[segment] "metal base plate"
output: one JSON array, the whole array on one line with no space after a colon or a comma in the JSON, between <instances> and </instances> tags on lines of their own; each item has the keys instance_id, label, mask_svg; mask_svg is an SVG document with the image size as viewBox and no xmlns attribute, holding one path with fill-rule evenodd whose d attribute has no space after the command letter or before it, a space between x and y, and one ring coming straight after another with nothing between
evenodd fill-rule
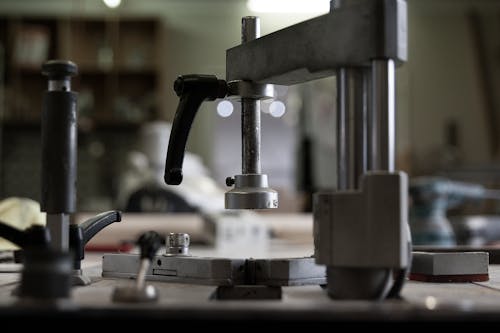
<instances>
[{"instance_id":1,"label":"metal base plate","mask_svg":"<svg viewBox=\"0 0 500 333\"><path fill-rule=\"evenodd\" d=\"M193 284L223 286L246 285L287 286L308 285L319 285L326 284L326 271L325 266L316 265L313 257L277 259L236 259L201 257L174 257L156 256L146 275L146 279L152 280ZM110 254L103 257L103 277L135 278L137 274L140 259L138 255L132 254Z\"/></svg>"}]
</instances>

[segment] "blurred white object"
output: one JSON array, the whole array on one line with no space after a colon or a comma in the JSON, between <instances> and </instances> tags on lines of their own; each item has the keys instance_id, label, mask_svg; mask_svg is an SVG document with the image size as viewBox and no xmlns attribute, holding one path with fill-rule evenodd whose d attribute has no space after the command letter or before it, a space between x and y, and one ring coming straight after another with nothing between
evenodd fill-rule
<instances>
[{"instance_id":1,"label":"blurred white object","mask_svg":"<svg viewBox=\"0 0 500 333\"><path fill-rule=\"evenodd\" d=\"M165 189L180 196L191 206L196 208L203 213L220 211L224 209L224 191L218 187L214 180L210 177L208 169L204 166L200 157L186 151L183 166L183 181L180 185L172 186L165 184L164 179L165 164L171 128L171 123L160 121L154 121L143 125L140 131L140 150L129 153L127 161L127 167L119 182L117 203L119 207L124 208L132 193L148 186L154 186Z\"/></svg>"},{"instance_id":2,"label":"blurred white object","mask_svg":"<svg viewBox=\"0 0 500 333\"><path fill-rule=\"evenodd\" d=\"M32 225L45 225L46 218L45 213L40 212L40 206L38 202L27 198L12 197L0 201L0 220L1 222L20 230L24 230ZM19 247L8 241L0 237L0 250L17 250Z\"/></svg>"},{"instance_id":3,"label":"blurred white object","mask_svg":"<svg viewBox=\"0 0 500 333\"><path fill-rule=\"evenodd\" d=\"M263 258L269 256L269 251L270 231L266 222L259 214L246 210L231 210L212 214L205 216L206 220L205 228L206 230L205 235L213 237L210 241L214 244L217 256L229 258Z\"/></svg>"}]
</instances>

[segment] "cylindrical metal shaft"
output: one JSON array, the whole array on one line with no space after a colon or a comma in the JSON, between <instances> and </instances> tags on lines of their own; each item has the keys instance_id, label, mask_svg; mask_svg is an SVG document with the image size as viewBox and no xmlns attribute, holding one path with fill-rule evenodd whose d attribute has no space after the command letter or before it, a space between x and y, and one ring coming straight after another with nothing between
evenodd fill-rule
<instances>
[{"instance_id":1,"label":"cylindrical metal shaft","mask_svg":"<svg viewBox=\"0 0 500 333\"><path fill-rule=\"evenodd\" d=\"M365 81L362 69L352 68L340 68L337 72L337 166L338 181L337 186L338 190L354 189L359 188L359 180L361 176L367 169L367 93L365 87Z\"/></svg>"},{"instance_id":2,"label":"cylindrical metal shaft","mask_svg":"<svg viewBox=\"0 0 500 333\"><path fill-rule=\"evenodd\" d=\"M42 73L48 77L48 90L44 93L42 109L42 125L41 129L42 135L41 141L42 149L42 177L41 210L47 213L47 226L51 235L51 244L56 250L67 251L69 247L69 214L74 213L76 209L77 150L77 115L76 108L77 94L71 91L70 76L75 75L77 71L76 65L68 61L53 60L43 64Z\"/></svg>"},{"instance_id":3,"label":"cylindrical metal shaft","mask_svg":"<svg viewBox=\"0 0 500 333\"><path fill-rule=\"evenodd\" d=\"M141 258L139 270L137 275L136 286L136 290L140 290L144 289L146 277L146 274L149 268L150 264L151 263L149 258L143 258L142 260Z\"/></svg>"},{"instance_id":4,"label":"cylindrical metal shaft","mask_svg":"<svg viewBox=\"0 0 500 333\"><path fill-rule=\"evenodd\" d=\"M242 156L242 174L256 174L261 173L260 153L261 141L260 103L258 100L247 98L242 98L241 105ZM242 44L260 37L260 25L258 17L249 16L242 18Z\"/></svg>"},{"instance_id":5,"label":"cylindrical metal shaft","mask_svg":"<svg viewBox=\"0 0 500 333\"><path fill-rule=\"evenodd\" d=\"M242 174L254 174L261 173L260 153L261 137L260 128L261 130L260 111L260 102L255 100L243 98L241 103L242 109L241 123L242 129Z\"/></svg>"},{"instance_id":6,"label":"cylindrical metal shaft","mask_svg":"<svg viewBox=\"0 0 500 333\"><path fill-rule=\"evenodd\" d=\"M373 60L371 68L372 72L371 94L372 106L372 116L370 124L373 128L370 138L371 142L370 149L371 170L383 170L391 172L395 170L395 99L395 70L394 61L390 59L383 59L381 60Z\"/></svg>"}]
</instances>

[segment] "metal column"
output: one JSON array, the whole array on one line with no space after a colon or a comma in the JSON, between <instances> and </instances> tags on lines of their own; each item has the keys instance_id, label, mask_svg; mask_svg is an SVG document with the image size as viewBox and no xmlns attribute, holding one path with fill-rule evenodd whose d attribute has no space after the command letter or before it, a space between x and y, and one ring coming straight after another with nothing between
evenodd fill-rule
<instances>
[{"instance_id":1,"label":"metal column","mask_svg":"<svg viewBox=\"0 0 500 333\"><path fill-rule=\"evenodd\" d=\"M255 99L247 98L242 98L241 105L242 161L242 174L260 174L261 172L260 154L261 142L261 126L260 101ZM258 17L250 16L242 17L242 44L260 37L260 23Z\"/></svg>"},{"instance_id":2,"label":"metal column","mask_svg":"<svg viewBox=\"0 0 500 333\"><path fill-rule=\"evenodd\" d=\"M337 72L337 177L337 189L342 190L355 189L359 187L359 181L362 174L366 172L367 167L367 91L363 71L362 69L354 68L340 68Z\"/></svg>"},{"instance_id":3,"label":"metal column","mask_svg":"<svg viewBox=\"0 0 500 333\"><path fill-rule=\"evenodd\" d=\"M370 123L371 132L370 135L370 170L382 170L392 172L395 170L395 82L395 70L394 61L390 59L373 60L371 68L372 74L371 92L372 108Z\"/></svg>"}]
</instances>

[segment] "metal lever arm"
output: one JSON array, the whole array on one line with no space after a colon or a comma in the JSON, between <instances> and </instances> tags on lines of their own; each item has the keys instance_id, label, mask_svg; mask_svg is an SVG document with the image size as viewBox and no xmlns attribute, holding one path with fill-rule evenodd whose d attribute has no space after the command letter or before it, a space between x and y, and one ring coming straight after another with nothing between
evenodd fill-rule
<instances>
[{"instance_id":1,"label":"metal lever arm","mask_svg":"<svg viewBox=\"0 0 500 333\"><path fill-rule=\"evenodd\" d=\"M164 179L167 184L174 185L179 185L182 181L182 167L185 149L189 132L195 116L202 102L206 100L212 101L216 99L225 97L227 93L227 86L226 81L217 79L214 75L194 75L189 75L179 76L174 84L174 89L180 100L173 123L167 153Z\"/></svg>"},{"instance_id":2,"label":"metal lever arm","mask_svg":"<svg viewBox=\"0 0 500 333\"><path fill-rule=\"evenodd\" d=\"M84 258L85 253L84 249L87 242L95 236L100 231L107 226L112 223L121 221L121 212L117 211L108 211L97 215L78 225L75 224L70 226L70 234L69 238L70 248L74 253L74 269L80 269L80 263Z\"/></svg>"},{"instance_id":3,"label":"metal lever arm","mask_svg":"<svg viewBox=\"0 0 500 333\"><path fill-rule=\"evenodd\" d=\"M27 229L23 231L15 228L8 225L4 222L0 221L0 237L4 238L17 245L22 248L31 247L38 247L36 246L46 247L50 241L50 237L48 231L45 227L37 225L32 226Z\"/></svg>"},{"instance_id":4,"label":"metal lever arm","mask_svg":"<svg viewBox=\"0 0 500 333\"><path fill-rule=\"evenodd\" d=\"M162 244L162 238L157 232L153 231L148 231L140 236L137 242L138 247L139 245L140 251L140 255L141 259L146 259L152 261L156 253Z\"/></svg>"}]
</instances>

